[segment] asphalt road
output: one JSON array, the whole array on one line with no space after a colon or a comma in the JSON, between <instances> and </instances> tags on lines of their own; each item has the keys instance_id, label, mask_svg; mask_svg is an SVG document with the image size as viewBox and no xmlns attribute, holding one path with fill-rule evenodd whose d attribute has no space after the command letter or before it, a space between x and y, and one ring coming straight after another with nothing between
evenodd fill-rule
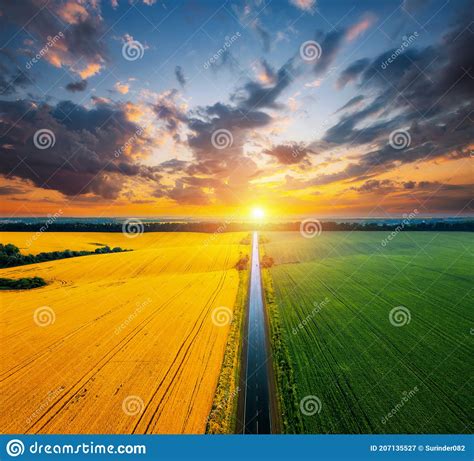
<instances>
[{"instance_id":1,"label":"asphalt road","mask_svg":"<svg viewBox=\"0 0 474 461\"><path fill-rule=\"evenodd\" d=\"M249 310L247 338L247 358L245 387L244 434L271 434L271 427L269 393L269 378L268 369L269 363L266 336L266 330L262 288L258 240L258 232L253 233L249 302Z\"/></svg>"}]
</instances>

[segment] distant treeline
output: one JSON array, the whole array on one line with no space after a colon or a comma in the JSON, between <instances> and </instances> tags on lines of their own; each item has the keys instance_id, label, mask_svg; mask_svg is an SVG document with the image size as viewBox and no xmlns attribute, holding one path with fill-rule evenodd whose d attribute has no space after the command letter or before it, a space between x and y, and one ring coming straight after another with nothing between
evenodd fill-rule
<instances>
[{"instance_id":1,"label":"distant treeline","mask_svg":"<svg viewBox=\"0 0 474 461\"><path fill-rule=\"evenodd\" d=\"M474 220L464 221L440 221L432 220L422 221L405 219L397 223L375 222L316 222L322 231L448 231L457 231L470 232L474 231ZM144 222L140 224L144 232L196 232L217 233L258 230L263 231L300 231L300 221L281 223L266 223L258 224L252 223L219 221L221 222L192 222L182 223L160 222ZM122 232L122 223L93 223L71 222L64 223L56 222L45 226L45 223L19 223L0 223L0 232L114 232Z\"/></svg>"},{"instance_id":2,"label":"distant treeline","mask_svg":"<svg viewBox=\"0 0 474 461\"><path fill-rule=\"evenodd\" d=\"M119 247L111 248L107 246L98 248L93 251L75 251L69 250L49 252L43 252L35 255L29 254L27 255L21 254L19 248L12 244L0 244L0 268L5 268L25 265L68 258L97 254L116 253L131 250L124 250Z\"/></svg>"}]
</instances>

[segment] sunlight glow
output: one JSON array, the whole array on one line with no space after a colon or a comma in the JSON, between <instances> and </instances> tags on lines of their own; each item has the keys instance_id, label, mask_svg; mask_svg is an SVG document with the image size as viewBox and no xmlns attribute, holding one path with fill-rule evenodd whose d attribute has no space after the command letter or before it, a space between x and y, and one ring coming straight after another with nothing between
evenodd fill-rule
<instances>
[{"instance_id":1,"label":"sunlight glow","mask_svg":"<svg viewBox=\"0 0 474 461\"><path fill-rule=\"evenodd\" d=\"M265 214L265 212L262 208L258 207L254 207L251 211L252 217L257 220L260 220L264 218Z\"/></svg>"}]
</instances>

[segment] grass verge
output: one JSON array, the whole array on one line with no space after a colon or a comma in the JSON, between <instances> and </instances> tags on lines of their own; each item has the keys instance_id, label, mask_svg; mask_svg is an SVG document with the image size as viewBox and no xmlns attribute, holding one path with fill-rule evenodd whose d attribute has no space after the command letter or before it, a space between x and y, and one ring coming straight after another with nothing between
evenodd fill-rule
<instances>
[{"instance_id":1,"label":"grass verge","mask_svg":"<svg viewBox=\"0 0 474 461\"><path fill-rule=\"evenodd\" d=\"M303 433L303 427L296 389L296 383L293 370L290 364L289 351L283 336L279 314L274 291L272 278L269 269L264 268L262 271L262 281L264 290L264 294L270 325L270 340L273 358L273 366L276 379L276 393L277 403L281 421L281 427L282 433L299 434Z\"/></svg>"},{"instance_id":2,"label":"grass verge","mask_svg":"<svg viewBox=\"0 0 474 461\"><path fill-rule=\"evenodd\" d=\"M242 338L246 306L248 294L249 270L239 270L239 286L231 324L226 346L225 354L211 411L209 415L206 427L206 433L211 434L227 434L235 432L237 419L238 399L240 390L239 386L240 370L241 365L240 361L242 345Z\"/></svg>"}]
</instances>

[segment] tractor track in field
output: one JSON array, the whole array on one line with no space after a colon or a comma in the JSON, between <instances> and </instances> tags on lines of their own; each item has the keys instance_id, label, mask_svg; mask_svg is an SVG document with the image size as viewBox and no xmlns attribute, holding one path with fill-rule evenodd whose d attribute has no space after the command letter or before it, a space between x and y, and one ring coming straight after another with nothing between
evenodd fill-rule
<instances>
[{"instance_id":1,"label":"tractor track in field","mask_svg":"<svg viewBox=\"0 0 474 461\"><path fill-rule=\"evenodd\" d=\"M89 381L110 362L112 358L116 355L140 333L144 326L148 325L162 309L168 305L188 288L192 284L189 283L169 299L141 322L124 338L110 350L92 367L84 374L70 387L68 392L61 397L49 407L43 415L28 429L30 430L39 425L35 432L37 433L46 427L49 422L62 410L63 410ZM48 414L53 413L48 419ZM55 409L59 404L60 408Z\"/></svg>"}]
</instances>

